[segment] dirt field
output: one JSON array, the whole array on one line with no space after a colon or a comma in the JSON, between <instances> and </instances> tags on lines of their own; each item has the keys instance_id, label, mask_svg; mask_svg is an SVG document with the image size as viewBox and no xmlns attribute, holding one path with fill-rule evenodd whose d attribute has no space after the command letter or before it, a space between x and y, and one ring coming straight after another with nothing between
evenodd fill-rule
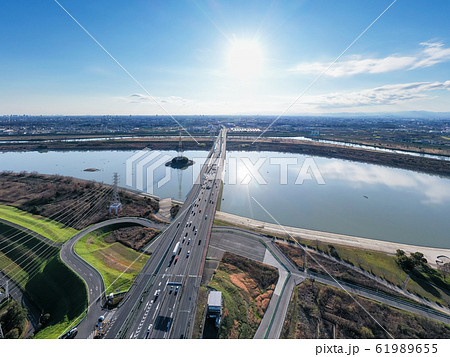
<instances>
[{"instance_id":1,"label":"dirt field","mask_svg":"<svg viewBox=\"0 0 450 357\"><path fill-rule=\"evenodd\" d=\"M252 338L259 324L270 301L278 277L278 273L276 269L260 263L226 252L223 257L209 287L222 292L223 302L223 308L222 321L219 333L219 338L242 338L240 339Z\"/></svg>"},{"instance_id":2,"label":"dirt field","mask_svg":"<svg viewBox=\"0 0 450 357\"><path fill-rule=\"evenodd\" d=\"M355 296L356 301L342 290L325 286L319 283L307 280L294 289L281 338L390 338L389 334L395 338L450 338L450 327L446 325L409 313L363 298Z\"/></svg>"},{"instance_id":3,"label":"dirt field","mask_svg":"<svg viewBox=\"0 0 450 357\"><path fill-rule=\"evenodd\" d=\"M33 173L18 173L0 172L0 203L16 207L30 213L48 217L56 217L55 220L77 229L81 229L91 224L114 217L108 211L109 202L111 195L111 190L109 186L73 178L54 175L44 175ZM134 216L154 219L153 215L158 209L158 202L148 197L144 198L119 189L119 193L123 207L117 216ZM59 215L66 207L77 207L77 204L87 197L89 207L93 207L101 199L104 209L100 209L94 214L79 219L75 223L71 221L74 215Z\"/></svg>"}]
</instances>

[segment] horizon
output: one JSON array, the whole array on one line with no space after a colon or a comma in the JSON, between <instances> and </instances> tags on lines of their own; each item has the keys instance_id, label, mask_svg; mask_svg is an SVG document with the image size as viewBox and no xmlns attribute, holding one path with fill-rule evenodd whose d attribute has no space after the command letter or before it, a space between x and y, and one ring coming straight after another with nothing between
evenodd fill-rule
<instances>
[{"instance_id":1,"label":"horizon","mask_svg":"<svg viewBox=\"0 0 450 357\"><path fill-rule=\"evenodd\" d=\"M355 117L361 116L361 119L368 118L374 118L381 119L385 118L406 119L424 119L424 115L427 116L426 119L431 120L435 119L444 120L450 119L450 112L443 112L418 110L416 111L403 111L381 112L340 112L318 113L303 113L284 115L279 119L319 118L325 118L331 116L335 118L344 118L359 119ZM196 117L203 118L234 118L238 117L243 118L247 117L274 118L279 117L274 114L177 114L173 115L159 114L59 114L55 114L0 114L0 118L15 117L19 118L24 117L36 118L41 117L45 118L62 117L78 118L87 117L122 117L144 117L165 118L171 120L172 117L183 118L192 118ZM439 118L428 117L428 115L437 115ZM178 126L175 122L174 125Z\"/></svg>"}]
</instances>

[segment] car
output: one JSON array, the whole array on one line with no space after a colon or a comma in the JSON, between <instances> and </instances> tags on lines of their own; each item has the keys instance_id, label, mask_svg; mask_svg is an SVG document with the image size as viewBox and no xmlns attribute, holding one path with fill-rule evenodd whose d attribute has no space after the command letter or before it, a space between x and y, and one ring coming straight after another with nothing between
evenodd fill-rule
<instances>
[{"instance_id":1,"label":"car","mask_svg":"<svg viewBox=\"0 0 450 357\"><path fill-rule=\"evenodd\" d=\"M68 331L64 338L69 339L73 339L77 335L78 331L76 327L72 328L69 332Z\"/></svg>"},{"instance_id":2,"label":"car","mask_svg":"<svg viewBox=\"0 0 450 357\"><path fill-rule=\"evenodd\" d=\"M192 224L192 221L189 222L189 228Z\"/></svg>"},{"instance_id":3,"label":"car","mask_svg":"<svg viewBox=\"0 0 450 357\"><path fill-rule=\"evenodd\" d=\"M201 213L201 209L199 209L199 213Z\"/></svg>"},{"instance_id":4,"label":"car","mask_svg":"<svg viewBox=\"0 0 450 357\"><path fill-rule=\"evenodd\" d=\"M178 256L177 256L174 261L174 264L175 266L178 260Z\"/></svg>"},{"instance_id":5,"label":"car","mask_svg":"<svg viewBox=\"0 0 450 357\"><path fill-rule=\"evenodd\" d=\"M174 294L177 295L178 291L179 291L179 287L176 287Z\"/></svg>"},{"instance_id":6,"label":"car","mask_svg":"<svg viewBox=\"0 0 450 357\"><path fill-rule=\"evenodd\" d=\"M188 232L186 232L185 235L186 238L188 236Z\"/></svg>"},{"instance_id":7,"label":"car","mask_svg":"<svg viewBox=\"0 0 450 357\"><path fill-rule=\"evenodd\" d=\"M186 255L186 258L188 258L190 254L190 251L188 251Z\"/></svg>"},{"instance_id":8,"label":"car","mask_svg":"<svg viewBox=\"0 0 450 357\"><path fill-rule=\"evenodd\" d=\"M207 219L207 215L205 215L205 221Z\"/></svg>"},{"instance_id":9,"label":"car","mask_svg":"<svg viewBox=\"0 0 450 357\"><path fill-rule=\"evenodd\" d=\"M201 243L201 238L198 243L199 246Z\"/></svg>"},{"instance_id":10,"label":"car","mask_svg":"<svg viewBox=\"0 0 450 357\"><path fill-rule=\"evenodd\" d=\"M171 286L169 292L170 295L172 293L174 288L172 287L174 286Z\"/></svg>"},{"instance_id":11,"label":"car","mask_svg":"<svg viewBox=\"0 0 450 357\"><path fill-rule=\"evenodd\" d=\"M189 245L191 241L190 237L187 242L187 245Z\"/></svg>"},{"instance_id":12,"label":"car","mask_svg":"<svg viewBox=\"0 0 450 357\"><path fill-rule=\"evenodd\" d=\"M185 227L188 227L188 222L187 222Z\"/></svg>"},{"instance_id":13,"label":"car","mask_svg":"<svg viewBox=\"0 0 450 357\"><path fill-rule=\"evenodd\" d=\"M159 289L157 290L156 291L154 295L154 301L156 301L156 300L159 296L160 294L160 290Z\"/></svg>"},{"instance_id":14,"label":"car","mask_svg":"<svg viewBox=\"0 0 450 357\"><path fill-rule=\"evenodd\" d=\"M197 228L194 233L194 235L197 235L198 232Z\"/></svg>"},{"instance_id":15,"label":"car","mask_svg":"<svg viewBox=\"0 0 450 357\"><path fill-rule=\"evenodd\" d=\"M152 325L153 324L150 324L148 329L146 333L144 338L147 339L148 339L149 336L151 331Z\"/></svg>"},{"instance_id":16,"label":"car","mask_svg":"<svg viewBox=\"0 0 450 357\"><path fill-rule=\"evenodd\" d=\"M191 230L195 231L196 227L197 226L193 226L193 229Z\"/></svg>"}]
</instances>

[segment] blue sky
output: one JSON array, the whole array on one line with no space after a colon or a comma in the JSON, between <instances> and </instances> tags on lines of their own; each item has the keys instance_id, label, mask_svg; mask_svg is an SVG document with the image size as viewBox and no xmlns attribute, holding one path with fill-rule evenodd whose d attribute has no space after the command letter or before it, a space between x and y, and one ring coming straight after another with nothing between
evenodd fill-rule
<instances>
[{"instance_id":1,"label":"blue sky","mask_svg":"<svg viewBox=\"0 0 450 357\"><path fill-rule=\"evenodd\" d=\"M59 1L146 89L161 105L156 104L53 0L16 0L0 2L0 114L164 114L162 106L171 114L281 114L392 1L332 0L325 1L299 0L293 1L175 0L171 1L65 0ZM421 1L398 0L300 99L286 114L341 112L375 112L421 110L450 111L450 0Z\"/></svg>"}]
</instances>

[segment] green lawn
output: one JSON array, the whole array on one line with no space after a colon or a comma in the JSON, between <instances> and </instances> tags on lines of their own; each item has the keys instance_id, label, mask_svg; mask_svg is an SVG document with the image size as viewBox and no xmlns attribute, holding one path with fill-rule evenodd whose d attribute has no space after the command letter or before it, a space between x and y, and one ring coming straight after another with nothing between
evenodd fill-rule
<instances>
[{"instance_id":1,"label":"green lawn","mask_svg":"<svg viewBox=\"0 0 450 357\"><path fill-rule=\"evenodd\" d=\"M10 259L4 254L0 251L0 269L3 273L12 278L20 284L18 285L22 288L25 286L28 280L28 274L20 268L20 266Z\"/></svg>"},{"instance_id":2,"label":"green lawn","mask_svg":"<svg viewBox=\"0 0 450 357\"><path fill-rule=\"evenodd\" d=\"M71 237L79 231L75 229L64 225L60 223L41 216L31 214L11 206L4 205L0 205L0 218L19 225L29 229L53 241L58 243L67 241Z\"/></svg>"},{"instance_id":3,"label":"green lawn","mask_svg":"<svg viewBox=\"0 0 450 357\"><path fill-rule=\"evenodd\" d=\"M126 246L119 242L108 243L103 239L112 231L106 231L98 230L83 237L75 246L75 252L97 269L101 274L104 280L107 294L116 290L125 291L129 289L134 279L149 258L146 254L141 254Z\"/></svg>"},{"instance_id":4,"label":"green lawn","mask_svg":"<svg viewBox=\"0 0 450 357\"><path fill-rule=\"evenodd\" d=\"M32 236L4 224L0 224L0 269L18 284L22 289L33 300L43 313L50 313L50 322L37 334L36 338L56 338L82 314L87 306L87 290L83 281L59 259L59 248L51 246ZM23 240L17 240L15 235L20 232L25 235Z\"/></svg>"},{"instance_id":5,"label":"green lawn","mask_svg":"<svg viewBox=\"0 0 450 357\"><path fill-rule=\"evenodd\" d=\"M332 245L337 253L340 259L371 273L384 279L402 288L407 278L407 273L395 262L395 256L384 253L345 246L336 245ZM405 287L408 291L445 306L450 306L450 289L449 278L442 275L442 273L432 268L428 268L427 273L422 272L423 276L421 280L413 275ZM299 242L313 248L324 252L330 254L330 245L326 243L303 240L299 239Z\"/></svg>"},{"instance_id":6,"label":"green lawn","mask_svg":"<svg viewBox=\"0 0 450 357\"><path fill-rule=\"evenodd\" d=\"M407 278L407 273L395 262L395 256L381 252L367 250L341 245L332 244L335 250L341 259L390 282L402 288ZM431 275L425 273L422 280L414 279L409 279L406 289L413 293L445 306L450 306L450 278L442 276L440 272L430 268ZM330 254L330 243L304 239L297 239L298 242L311 248ZM233 225L215 219L214 225L218 226L227 225ZM292 239L280 236L277 237L291 241ZM430 278L435 277L434 281Z\"/></svg>"},{"instance_id":7,"label":"green lawn","mask_svg":"<svg viewBox=\"0 0 450 357\"><path fill-rule=\"evenodd\" d=\"M398 286L402 286L407 276L407 275L397 264L394 256L380 252L360 249L344 246L333 245L342 260L349 262L362 269L393 283Z\"/></svg>"}]
</instances>

